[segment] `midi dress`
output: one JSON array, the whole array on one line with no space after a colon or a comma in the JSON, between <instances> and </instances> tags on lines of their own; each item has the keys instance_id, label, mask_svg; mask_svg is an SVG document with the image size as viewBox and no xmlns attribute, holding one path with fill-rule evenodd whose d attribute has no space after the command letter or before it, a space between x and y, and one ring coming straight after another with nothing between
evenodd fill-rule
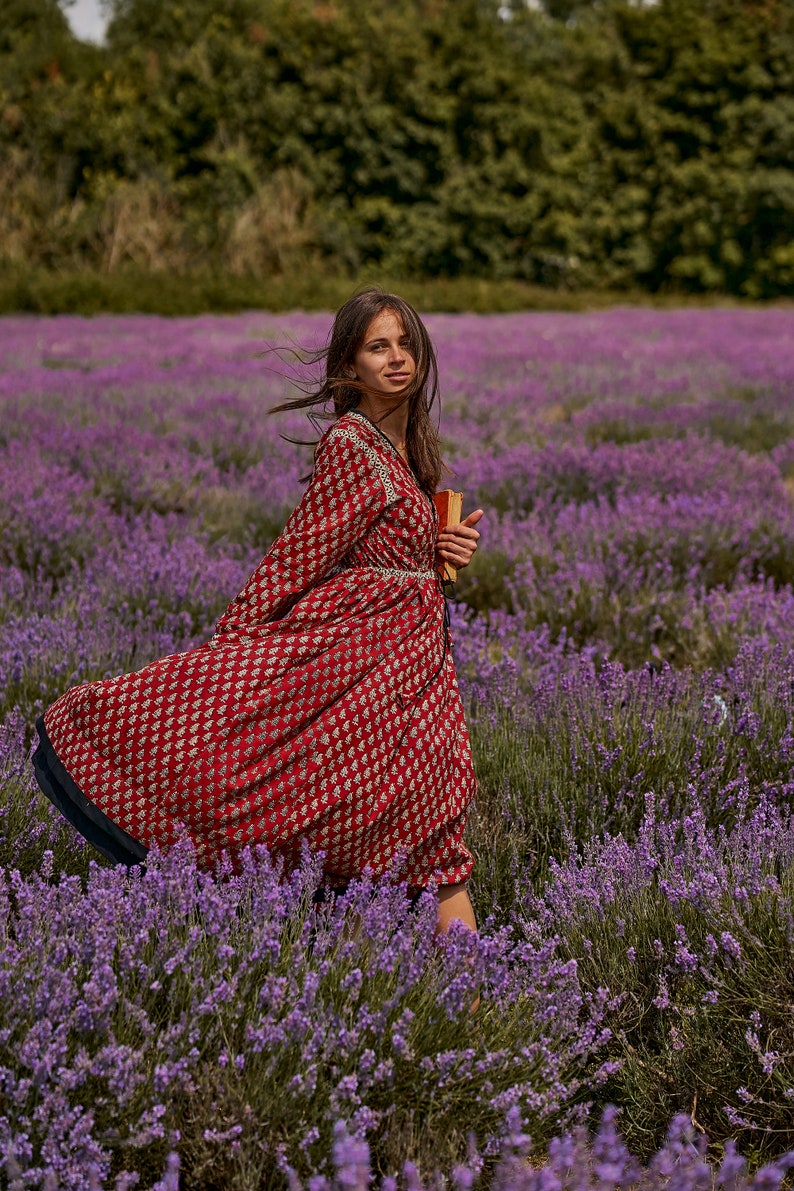
<instances>
[{"instance_id":1,"label":"midi dress","mask_svg":"<svg viewBox=\"0 0 794 1191\"><path fill-rule=\"evenodd\" d=\"M433 563L439 525L434 504L388 438L358 410L339 417L317 443L312 479L280 535L218 622L211 640L187 651L163 657L132 673L76 686L57 699L39 721L34 767L40 788L70 821L110 859L131 865L142 861L153 844L165 850L187 834L200 867L213 867L224 853L236 861L244 847L263 844L291 870L305 846L323 853L324 882L337 886L369 869L376 877L389 872L412 888L460 883L469 877L474 861L462 838L477 784L455 670L443 587Z\"/></svg>"}]
</instances>

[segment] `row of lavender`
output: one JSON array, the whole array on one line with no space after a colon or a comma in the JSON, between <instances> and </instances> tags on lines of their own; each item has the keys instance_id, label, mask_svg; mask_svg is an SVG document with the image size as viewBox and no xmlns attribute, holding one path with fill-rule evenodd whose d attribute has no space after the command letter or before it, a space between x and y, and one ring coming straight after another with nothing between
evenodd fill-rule
<instances>
[{"instance_id":1,"label":"row of lavender","mask_svg":"<svg viewBox=\"0 0 794 1191\"><path fill-rule=\"evenodd\" d=\"M774 984L791 942L779 922L787 900L769 871L766 848L781 826L769 817L747 825L739 843L720 847L691 830L682 869L661 825L644 834L641 850L616 842L577 871L564 870L534 907L533 941L522 935L520 918L501 928L490 922L479 938L461 928L435 943L432 894L411 914L401 888L358 885L319 916L308 903L316 874L309 860L297 880L281 884L265 856L249 857L241 874L198 875L187 852L178 850L137 879L94 865L86 879L54 873L50 850L34 875L10 874L3 883L2 1012L2 1109L0 1135L8 1187L85 1188L151 1186L176 1154L185 1187L261 1188L271 1186L365 1188L373 1174L395 1176L409 1189L440 1185L433 1171L444 1170L458 1188L627 1188L637 1183L639 1168L608 1134L592 1147L554 1138L560 1128L584 1117L588 1103L606 1085L626 1091L623 1125L630 1117L648 1156L657 1108L640 1068L650 1059L631 1045L639 1016L645 1036L672 1033L672 1049L660 1045L652 1088L661 1099L668 1084L682 1095L695 1060L703 1088L727 1089L726 1077L744 1059L747 1083L741 1092L757 1125L785 1130L791 1116L786 1057L777 1048L791 1015ZM695 1101L652 1166L645 1186L697 1191L711 1186L700 1107ZM731 1143L710 1156L722 1159L722 1186L746 1186ZM791 1160L782 1156L751 1183L760 1191L777 1187ZM552 1160L543 1177L522 1160L546 1152ZM744 882L737 914L728 910L734 882ZM608 1055L613 1038L626 1049L622 1067ZM593 893L607 904L606 918L593 920ZM732 1131L747 1141L753 1134L734 1113ZM609 900L625 881L622 904ZM598 986L608 972L614 990ZM157 1185L175 1191L174 1177Z\"/></svg>"},{"instance_id":2,"label":"row of lavender","mask_svg":"<svg viewBox=\"0 0 794 1191\"><path fill-rule=\"evenodd\" d=\"M541 1145L591 1103L619 1102L622 1129L635 1152L648 1156L679 1109L718 1143L732 1135L756 1161L794 1146L792 826L787 813L794 787L794 411L794 316L788 310L433 318L445 396L442 426L455 485L487 510L482 551L459 587L454 643L482 787L471 838L479 860L475 894L484 932L429 947L429 906L407 917L399 890L354 890L320 922L308 909L313 864L285 896L264 856L252 856L242 877L217 881L194 873L189 857L167 858L133 881L99 867L33 797L24 753L36 713L70 683L126 669L201 639L297 500L310 455L278 436L310 437L300 419L265 414L284 391L290 356L260 355L264 342L314 344L328 330L327 318L6 320L0 336L0 683L4 932L0 965L0 1134L10 1177L20 1187L152 1184L176 1149L184 1186L250 1187L332 1171L333 1121L369 1147L378 1171L455 1169L461 1186L490 1177L499 1153L524 1129ZM340 1184L364 1176L351 1158ZM497 1179L524 1183L504 1161ZM355 913L361 932L341 927Z\"/></svg>"}]
</instances>

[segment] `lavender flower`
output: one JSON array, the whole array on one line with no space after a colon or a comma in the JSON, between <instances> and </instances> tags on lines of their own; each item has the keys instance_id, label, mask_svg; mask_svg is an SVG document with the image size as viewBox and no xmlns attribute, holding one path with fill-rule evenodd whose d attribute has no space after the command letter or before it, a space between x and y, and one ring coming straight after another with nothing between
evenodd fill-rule
<instances>
[{"instance_id":1,"label":"lavender flower","mask_svg":"<svg viewBox=\"0 0 794 1191\"><path fill-rule=\"evenodd\" d=\"M470 830L479 865L473 890L483 929L435 940L432 893L409 914L404 889L364 878L319 913L309 909L322 858L307 856L288 880L261 850L247 853L241 873L200 874L183 845L136 875L107 870L32 790L27 754L34 717L67 686L129 669L200 642L294 505L310 456L280 436L302 437L301 415L268 421L261 410L285 395L285 380L263 370L255 351L266 336L321 342L329 317L247 315L232 319L4 319L0 345L0 857L0 1143L9 1186L84 1188L176 1185L207 1169L218 1184L233 1186L244 1168L318 1191L375 1184L422 1189L443 1176L460 1188L649 1187L710 1187L700 1132L680 1117L660 1144L675 1095L688 1097L713 1139L737 1138L779 1162L750 1176L729 1146L717 1181L729 1188L778 1186L785 1170L794 1065L788 1001L770 972L787 961L794 938L790 893L794 853L794 531L792 527L794 338L790 310L744 310L433 317L444 391L442 433L454 485L487 511L481 552L458 584L451 631L482 790ZM574 1127L619 1091L622 1103L642 1103L641 1086L653 1087L651 1123L607 1112L594 1136ZM655 1131L660 1148L642 1172L618 1135L618 1124L633 1150ZM709 1045L722 1057L695 1087Z\"/></svg>"}]
</instances>

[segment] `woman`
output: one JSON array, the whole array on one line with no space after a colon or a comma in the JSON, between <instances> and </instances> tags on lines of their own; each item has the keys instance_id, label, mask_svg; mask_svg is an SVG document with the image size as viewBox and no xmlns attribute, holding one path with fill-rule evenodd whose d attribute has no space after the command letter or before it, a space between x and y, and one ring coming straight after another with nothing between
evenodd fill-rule
<instances>
[{"instance_id":1,"label":"woman","mask_svg":"<svg viewBox=\"0 0 794 1191\"><path fill-rule=\"evenodd\" d=\"M439 930L456 918L477 929L466 886L474 861L461 840L476 783L449 643L445 602L436 564L466 566L476 548L481 509L439 534L432 495L442 474L438 438L429 416L437 386L433 347L418 314L399 297L372 290L353 296L337 314L326 354L326 377L318 392L276 408L309 408L333 402L336 419L317 444L313 474L303 498L261 563L219 621L209 643L155 661L138 672L79 686L64 693L40 719L34 765L40 788L76 827L110 859L129 864L141 862L152 844L166 848L187 830L202 866L259 842L294 865L303 842L324 853L324 885L338 888L368 867L378 874L393 870L414 891L437 883Z\"/></svg>"}]
</instances>

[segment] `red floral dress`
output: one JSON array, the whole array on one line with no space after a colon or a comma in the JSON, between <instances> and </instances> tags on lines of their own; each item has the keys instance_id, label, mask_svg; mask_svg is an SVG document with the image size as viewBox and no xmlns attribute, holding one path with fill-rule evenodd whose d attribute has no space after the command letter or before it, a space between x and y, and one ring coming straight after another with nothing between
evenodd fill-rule
<instances>
[{"instance_id":1,"label":"red floral dress","mask_svg":"<svg viewBox=\"0 0 794 1191\"><path fill-rule=\"evenodd\" d=\"M476 782L449 642L443 593L433 565L438 520L432 502L386 437L356 410L339 418L318 443L312 480L282 532L219 621L212 640L190 651L164 657L133 673L71 688L39 720L41 743L34 759L39 784L70 820L109 857L129 863L142 859L153 843L166 847L187 830L203 866L259 842L294 863L303 842L324 853L327 881L341 883L368 867L377 875L396 868L410 887L465 881L474 862L462 838Z\"/></svg>"}]
</instances>

